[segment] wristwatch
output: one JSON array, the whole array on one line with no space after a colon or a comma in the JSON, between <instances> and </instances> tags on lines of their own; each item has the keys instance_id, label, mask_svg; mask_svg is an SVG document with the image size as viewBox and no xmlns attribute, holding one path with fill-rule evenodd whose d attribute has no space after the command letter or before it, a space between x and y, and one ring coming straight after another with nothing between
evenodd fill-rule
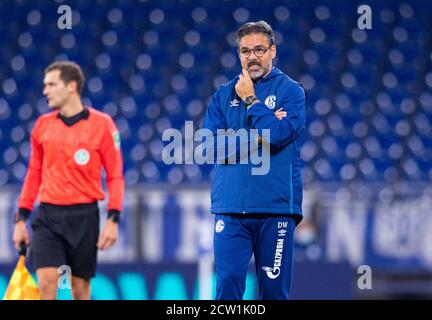
<instances>
[{"instance_id":1,"label":"wristwatch","mask_svg":"<svg viewBox=\"0 0 432 320\"><path fill-rule=\"evenodd\" d=\"M247 107L248 107L255 101L259 99L254 95L250 96L249 96L244 99L245 105Z\"/></svg>"},{"instance_id":2,"label":"wristwatch","mask_svg":"<svg viewBox=\"0 0 432 320\"><path fill-rule=\"evenodd\" d=\"M15 224L20 221L24 221L25 222L29 219L31 212L31 211L25 208L19 208L17 212L14 214L13 219L13 223Z\"/></svg>"},{"instance_id":3,"label":"wristwatch","mask_svg":"<svg viewBox=\"0 0 432 320\"><path fill-rule=\"evenodd\" d=\"M19 222L20 221L26 222L27 220L27 218L21 215L18 212L14 214L13 219L13 223L15 224Z\"/></svg>"},{"instance_id":4,"label":"wristwatch","mask_svg":"<svg viewBox=\"0 0 432 320\"><path fill-rule=\"evenodd\" d=\"M111 220L116 223L119 223L121 218L120 217L120 212L119 210L111 209L108 212L107 219L110 220Z\"/></svg>"}]
</instances>

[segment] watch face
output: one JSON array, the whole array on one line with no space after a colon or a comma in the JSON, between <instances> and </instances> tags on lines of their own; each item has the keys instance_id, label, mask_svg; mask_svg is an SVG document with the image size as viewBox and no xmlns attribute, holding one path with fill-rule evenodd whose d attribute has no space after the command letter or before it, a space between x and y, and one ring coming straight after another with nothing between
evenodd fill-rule
<instances>
[{"instance_id":1,"label":"watch face","mask_svg":"<svg viewBox=\"0 0 432 320\"><path fill-rule=\"evenodd\" d=\"M115 215L110 216L108 219L114 221L112 222L118 223L120 221L120 217Z\"/></svg>"},{"instance_id":2,"label":"watch face","mask_svg":"<svg viewBox=\"0 0 432 320\"><path fill-rule=\"evenodd\" d=\"M247 97L245 101L246 105L249 105L254 102L257 98L254 96L251 96Z\"/></svg>"}]
</instances>

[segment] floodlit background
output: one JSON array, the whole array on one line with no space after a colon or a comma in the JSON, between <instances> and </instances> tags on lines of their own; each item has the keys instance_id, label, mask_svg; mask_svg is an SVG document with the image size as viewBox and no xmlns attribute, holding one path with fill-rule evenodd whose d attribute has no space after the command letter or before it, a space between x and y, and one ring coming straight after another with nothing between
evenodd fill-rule
<instances>
[{"instance_id":1,"label":"floodlit background","mask_svg":"<svg viewBox=\"0 0 432 320\"><path fill-rule=\"evenodd\" d=\"M307 93L307 133L301 154L304 161L304 220L296 230L296 263L291 297L297 299L432 298L432 168L432 2L427 0L409 1L259 1L194 1L148 0L96 1L1 0L0 5L0 298L4 292L17 258L11 242L12 218L30 154L30 134L35 118L49 110L42 93L43 69L54 60L73 60L81 65L87 79L83 95L84 103L111 114L121 133L127 188L120 240L116 247L99 255L99 272L93 283L92 298L97 299L212 299L214 287L212 268L212 216L209 212L210 201L209 190L212 165L165 165L162 160L162 132L168 128L184 129L186 120L193 121L194 129L200 128L210 98L217 88L240 72L233 32L246 21L267 20L275 30L278 48L275 65L303 85ZM372 11L372 29L359 30L357 7L368 3ZM72 8L72 29L58 29L60 15L57 11L62 4ZM255 273L251 265L245 298L256 298ZM372 289L362 289L357 285L364 283L365 269L372 272ZM69 290L60 290L59 299L70 299ZM30 259L26 264L33 271Z\"/></svg>"}]
</instances>

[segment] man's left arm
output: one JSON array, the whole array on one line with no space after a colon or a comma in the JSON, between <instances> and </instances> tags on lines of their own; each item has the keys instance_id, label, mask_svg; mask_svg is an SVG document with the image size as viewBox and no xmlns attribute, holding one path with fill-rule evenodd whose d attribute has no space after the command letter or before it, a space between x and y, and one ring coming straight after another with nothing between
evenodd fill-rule
<instances>
[{"instance_id":1,"label":"man's left arm","mask_svg":"<svg viewBox=\"0 0 432 320\"><path fill-rule=\"evenodd\" d=\"M305 128L306 113L305 106L305 93L303 88L298 84L292 84L287 89L285 96L280 103L275 108L283 108L287 115L281 120L275 117L274 111L269 109L263 102L258 101L249 106L247 113L248 118L251 122L252 128L258 129L260 136L262 136L262 129L270 129L270 139L269 144L278 146L289 144L297 138Z\"/></svg>"},{"instance_id":2,"label":"man's left arm","mask_svg":"<svg viewBox=\"0 0 432 320\"><path fill-rule=\"evenodd\" d=\"M118 238L118 224L120 217L124 195L125 184L123 174L123 162L120 145L120 137L119 132L111 118L110 118L104 129L104 135L101 144L101 157L103 165L105 169L108 191L108 220L99 239L98 245L99 249L104 250L114 245Z\"/></svg>"}]
</instances>

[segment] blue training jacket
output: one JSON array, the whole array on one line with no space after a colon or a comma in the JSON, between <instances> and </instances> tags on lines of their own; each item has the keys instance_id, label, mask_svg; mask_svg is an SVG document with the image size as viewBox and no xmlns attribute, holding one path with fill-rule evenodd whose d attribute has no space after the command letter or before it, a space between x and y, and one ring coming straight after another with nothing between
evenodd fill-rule
<instances>
[{"instance_id":1,"label":"blue training jacket","mask_svg":"<svg viewBox=\"0 0 432 320\"><path fill-rule=\"evenodd\" d=\"M301 172L302 164L300 156L300 142L305 126L306 114L304 90L300 84L290 78L278 69L274 67L270 73L254 85L255 93L260 101L256 103L247 109L235 91L235 85L238 80L238 76L220 87L213 97L207 110L203 127L212 131L216 137L217 129L257 129L260 134L262 129L270 129L270 167L268 173L264 175L252 175L250 169L255 166L249 162L241 165L238 161L232 164L215 164L212 181L211 200L211 212L215 214L233 213L254 214L294 214L298 223L302 218L302 181ZM287 116L280 121L275 117L274 112L281 107L287 112Z\"/></svg>"}]
</instances>

